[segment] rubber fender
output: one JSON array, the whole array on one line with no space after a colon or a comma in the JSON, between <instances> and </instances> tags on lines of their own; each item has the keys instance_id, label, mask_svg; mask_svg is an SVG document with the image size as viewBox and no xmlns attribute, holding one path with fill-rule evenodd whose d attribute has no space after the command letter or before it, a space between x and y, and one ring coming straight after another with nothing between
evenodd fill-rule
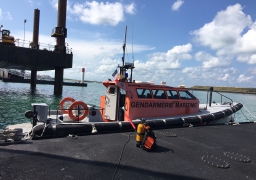
<instances>
[{"instance_id":1,"label":"rubber fender","mask_svg":"<svg viewBox=\"0 0 256 180\"><path fill-rule=\"evenodd\" d=\"M141 121L133 121L133 124L135 125L136 129L137 127L140 122Z\"/></svg>"},{"instance_id":2,"label":"rubber fender","mask_svg":"<svg viewBox=\"0 0 256 180\"><path fill-rule=\"evenodd\" d=\"M33 117L34 116L34 112L30 110L26 111L24 115L25 115L25 117L29 119Z\"/></svg>"},{"instance_id":3,"label":"rubber fender","mask_svg":"<svg viewBox=\"0 0 256 180\"><path fill-rule=\"evenodd\" d=\"M98 132L113 131L119 131L121 128L119 123L117 122L108 122L106 123L96 123L94 124L96 129L97 129Z\"/></svg>"},{"instance_id":4,"label":"rubber fender","mask_svg":"<svg viewBox=\"0 0 256 180\"><path fill-rule=\"evenodd\" d=\"M144 123L148 126L151 126L149 127L153 129L157 126L156 125L154 120L146 120L146 123Z\"/></svg>"},{"instance_id":5,"label":"rubber fender","mask_svg":"<svg viewBox=\"0 0 256 180\"><path fill-rule=\"evenodd\" d=\"M231 115L232 114L232 110L230 109L228 109L221 111L225 113L225 117Z\"/></svg>"},{"instance_id":6,"label":"rubber fender","mask_svg":"<svg viewBox=\"0 0 256 180\"><path fill-rule=\"evenodd\" d=\"M238 110L239 110L244 106L240 103L239 103L236 105L237 109Z\"/></svg>"},{"instance_id":7,"label":"rubber fender","mask_svg":"<svg viewBox=\"0 0 256 180\"><path fill-rule=\"evenodd\" d=\"M92 124L59 124L57 125L56 126L56 131L57 135L61 135L76 134L87 134L92 132Z\"/></svg>"},{"instance_id":8,"label":"rubber fender","mask_svg":"<svg viewBox=\"0 0 256 180\"><path fill-rule=\"evenodd\" d=\"M218 120L225 117L224 113L222 112L217 112L216 113L212 113L214 116L216 121L217 120Z\"/></svg>"},{"instance_id":9,"label":"rubber fender","mask_svg":"<svg viewBox=\"0 0 256 180\"><path fill-rule=\"evenodd\" d=\"M32 129L34 135L39 136L44 136L55 135L55 132L54 132L52 127L50 126L46 126L46 128L44 124L41 125L37 125L33 127L33 131ZM44 134L43 132L44 130Z\"/></svg>"},{"instance_id":10,"label":"rubber fender","mask_svg":"<svg viewBox=\"0 0 256 180\"><path fill-rule=\"evenodd\" d=\"M209 122L214 120L214 116L210 114L208 114L200 116L202 120L202 122Z\"/></svg>"},{"instance_id":11,"label":"rubber fender","mask_svg":"<svg viewBox=\"0 0 256 180\"><path fill-rule=\"evenodd\" d=\"M177 118L173 119L166 119L165 122L166 127L177 126L182 126L184 124L184 120L183 122L182 118Z\"/></svg>"},{"instance_id":12,"label":"rubber fender","mask_svg":"<svg viewBox=\"0 0 256 180\"><path fill-rule=\"evenodd\" d=\"M121 125L121 130L133 130L133 128L131 124L129 123L131 122L129 122L125 121L127 122L119 122Z\"/></svg>"},{"instance_id":13,"label":"rubber fender","mask_svg":"<svg viewBox=\"0 0 256 180\"><path fill-rule=\"evenodd\" d=\"M237 111L235 107L231 107L232 112L235 113Z\"/></svg>"},{"instance_id":14,"label":"rubber fender","mask_svg":"<svg viewBox=\"0 0 256 180\"><path fill-rule=\"evenodd\" d=\"M192 124L200 124L201 122L201 118L197 117L199 116L196 116L192 117L183 118L185 121L185 123Z\"/></svg>"},{"instance_id":15,"label":"rubber fender","mask_svg":"<svg viewBox=\"0 0 256 180\"><path fill-rule=\"evenodd\" d=\"M239 103L242 109L243 105L243 104Z\"/></svg>"},{"instance_id":16,"label":"rubber fender","mask_svg":"<svg viewBox=\"0 0 256 180\"><path fill-rule=\"evenodd\" d=\"M92 132L92 125L90 124L60 124L55 126L49 125L45 127L45 125L38 125L33 128L33 133L38 136L41 136L43 132L43 136L49 136L60 135L77 134L87 134Z\"/></svg>"},{"instance_id":17,"label":"rubber fender","mask_svg":"<svg viewBox=\"0 0 256 180\"><path fill-rule=\"evenodd\" d=\"M165 127L165 122L162 120L154 120L155 126L157 128L161 128Z\"/></svg>"}]
</instances>

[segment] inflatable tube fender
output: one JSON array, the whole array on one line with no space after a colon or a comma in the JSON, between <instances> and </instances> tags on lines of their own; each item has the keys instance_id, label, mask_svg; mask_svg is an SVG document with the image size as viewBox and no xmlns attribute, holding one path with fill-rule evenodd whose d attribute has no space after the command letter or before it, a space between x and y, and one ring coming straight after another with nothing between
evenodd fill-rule
<instances>
[{"instance_id":1,"label":"inflatable tube fender","mask_svg":"<svg viewBox=\"0 0 256 180\"><path fill-rule=\"evenodd\" d=\"M100 132L116 131L120 131L121 127L120 129L120 124L117 122L108 122L106 123L95 123L94 125L97 131Z\"/></svg>"},{"instance_id":2,"label":"inflatable tube fender","mask_svg":"<svg viewBox=\"0 0 256 180\"><path fill-rule=\"evenodd\" d=\"M92 131L92 124L88 124L90 123L86 124L60 124L56 125L56 134L59 135L77 134L90 134Z\"/></svg>"},{"instance_id":3,"label":"inflatable tube fender","mask_svg":"<svg viewBox=\"0 0 256 180\"><path fill-rule=\"evenodd\" d=\"M203 124L205 122L209 122L214 120L214 116L211 114L205 114L207 115L202 115L200 116L202 120Z\"/></svg>"},{"instance_id":4,"label":"inflatable tube fender","mask_svg":"<svg viewBox=\"0 0 256 180\"><path fill-rule=\"evenodd\" d=\"M34 135L41 136L49 136L60 135L77 134L87 134L92 132L92 125L90 124L60 124L55 126L49 125L45 127L45 125L38 125L33 128L33 131Z\"/></svg>"},{"instance_id":5,"label":"inflatable tube fender","mask_svg":"<svg viewBox=\"0 0 256 180\"><path fill-rule=\"evenodd\" d=\"M214 116L216 121L217 120L218 120L225 117L225 114L222 112L217 112L216 113L212 113Z\"/></svg>"},{"instance_id":6,"label":"inflatable tube fender","mask_svg":"<svg viewBox=\"0 0 256 180\"><path fill-rule=\"evenodd\" d=\"M240 103L236 104L238 105L234 105L238 108L236 109L239 110L244 106Z\"/></svg>"},{"instance_id":7,"label":"inflatable tube fender","mask_svg":"<svg viewBox=\"0 0 256 180\"><path fill-rule=\"evenodd\" d=\"M120 125L121 130L133 130L133 128L131 124L129 123L131 122L120 122L118 123L122 125Z\"/></svg>"},{"instance_id":8,"label":"inflatable tube fender","mask_svg":"<svg viewBox=\"0 0 256 180\"><path fill-rule=\"evenodd\" d=\"M225 117L231 115L233 113L231 109L228 109L221 111L225 113Z\"/></svg>"},{"instance_id":9,"label":"inflatable tube fender","mask_svg":"<svg viewBox=\"0 0 256 180\"><path fill-rule=\"evenodd\" d=\"M232 112L235 113L236 112L236 108L235 107L231 107Z\"/></svg>"},{"instance_id":10,"label":"inflatable tube fender","mask_svg":"<svg viewBox=\"0 0 256 180\"><path fill-rule=\"evenodd\" d=\"M148 127L149 125L151 129L153 129L157 126L156 125L154 120L146 120L146 123L145 123Z\"/></svg>"},{"instance_id":11,"label":"inflatable tube fender","mask_svg":"<svg viewBox=\"0 0 256 180\"><path fill-rule=\"evenodd\" d=\"M165 121L163 120L154 120L155 126L157 128L164 128L165 126Z\"/></svg>"},{"instance_id":12,"label":"inflatable tube fender","mask_svg":"<svg viewBox=\"0 0 256 180\"><path fill-rule=\"evenodd\" d=\"M166 127L178 126L182 126L184 124L184 120L183 122L182 118L176 118L172 119L165 119L165 123Z\"/></svg>"},{"instance_id":13,"label":"inflatable tube fender","mask_svg":"<svg viewBox=\"0 0 256 180\"><path fill-rule=\"evenodd\" d=\"M55 135L55 133L54 128L53 128L49 125L45 127L45 125L43 124L38 125L34 126L32 130L33 134L33 135L40 136Z\"/></svg>"},{"instance_id":14,"label":"inflatable tube fender","mask_svg":"<svg viewBox=\"0 0 256 180\"><path fill-rule=\"evenodd\" d=\"M202 121L200 117L196 116L192 117L189 117L183 118L185 121L185 123L192 124L200 124Z\"/></svg>"}]
</instances>

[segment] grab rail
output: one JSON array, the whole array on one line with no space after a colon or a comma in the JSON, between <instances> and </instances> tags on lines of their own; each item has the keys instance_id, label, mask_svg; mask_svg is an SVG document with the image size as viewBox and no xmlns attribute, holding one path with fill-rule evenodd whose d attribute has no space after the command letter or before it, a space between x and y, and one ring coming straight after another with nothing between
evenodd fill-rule
<instances>
[{"instance_id":1,"label":"grab rail","mask_svg":"<svg viewBox=\"0 0 256 180\"><path fill-rule=\"evenodd\" d=\"M232 105L233 104L233 100L222 94L216 91L213 91L221 95L221 105L222 103L222 96L223 96L231 101Z\"/></svg>"},{"instance_id":2,"label":"grab rail","mask_svg":"<svg viewBox=\"0 0 256 180\"><path fill-rule=\"evenodd\" d=\"M207 92L207 100L205 109L207 109L208 100L209 94L210 91L210 95L209 106L211 107L212 96L212 92L214 92L219 93L217 94L221 95L221 105L222 103L222 97L224 97L230 100L231 102L231 104L233 104L233 100L226 96L217 91L214 91L213 88L214 87L210 87L208 91Z\"/></svg>"}]
</instances>

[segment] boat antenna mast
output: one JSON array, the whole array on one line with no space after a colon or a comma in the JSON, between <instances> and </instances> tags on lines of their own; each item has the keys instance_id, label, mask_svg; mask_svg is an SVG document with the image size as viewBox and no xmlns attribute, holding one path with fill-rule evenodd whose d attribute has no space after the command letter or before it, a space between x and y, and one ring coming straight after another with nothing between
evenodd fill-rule
<instances>
[{"instance_id":1,"label":"boat antenna mast","mask_svg":"<svg viewBox=\"0 0 256 180\"><path fill-rule=\"evenodd\" d=\"M132 82L132 70L134 67L133 63L125 63L125 56L126 42L127 26L125 26L124 42L123 47L123 53L122 62L122 66L120 66L118 65L119 69L120 67L120 74L121 76L119 77L123 77L121 79L123 78L127 80L124 81L128 80L126 78L128 77L128 73L125 72L129 69L131 70L131 76L129 80L128 81Z\"/></svg>"},{"instance_id":2,"label":"boat antenna mast","mask_svg":"<svg viewBox=\"0 0 256 180\"><path fill-rule=\"evenodd\" d=\"M123 50L123 54L122 61L124 67L125 54L126 42L126 40L127 26L126 27L125 25L125 30L124 39Z\"/></svg>"}]
</instances>

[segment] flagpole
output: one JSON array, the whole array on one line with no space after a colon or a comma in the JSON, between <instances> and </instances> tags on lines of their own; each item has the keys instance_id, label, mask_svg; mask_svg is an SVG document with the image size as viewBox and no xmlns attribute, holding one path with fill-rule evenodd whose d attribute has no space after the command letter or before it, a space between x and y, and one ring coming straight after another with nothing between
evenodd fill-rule
<instances>
[{"instance_id":1,"label":"flagpole","mask_svg":"<svg viewBox=\"0 0 256 180\"><path fill-rule=\"evenodd\" d=\"M23 46L24 48L25 36L25 24L27 20L25 18L24 20L24 35Z\"/></svg>"}]
</instances>

